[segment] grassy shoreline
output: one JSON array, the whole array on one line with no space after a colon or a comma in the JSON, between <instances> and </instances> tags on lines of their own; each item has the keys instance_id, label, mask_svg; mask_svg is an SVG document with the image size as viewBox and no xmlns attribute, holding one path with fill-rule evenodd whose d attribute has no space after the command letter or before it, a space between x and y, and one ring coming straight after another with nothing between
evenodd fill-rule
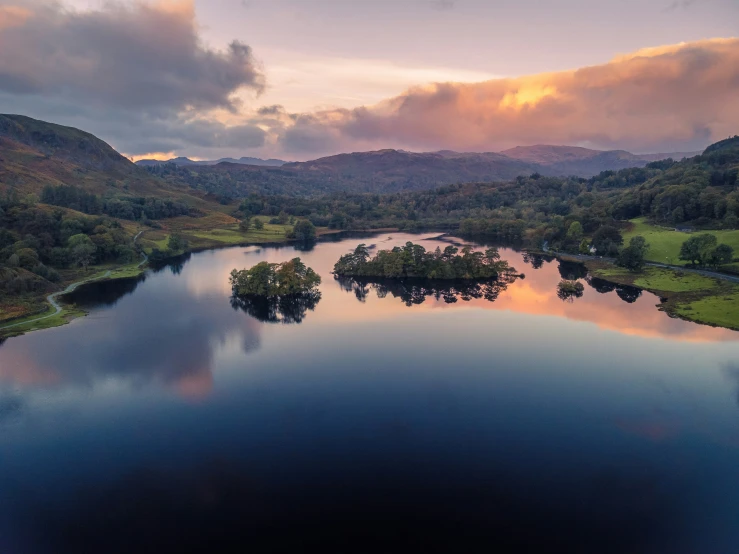
<instances>
[{"instance_id":1,"label":"grassy shoreline","mask_svg":"<svg viewBox=\"0 0 739 554\"><path fill-rule=\"evenodd\" d=\"M658 309L673 317L709 326L726 328L739 331L739 286L729 281L671 268L647 266L640 272L631 272L605 260L583 260L564 254L556 254L557 259L582 262L592 276L615 284L632 286L652 293L660 297Z\"/></svg>"},{"instance_id":2,"label":"grassy shoreline","mask_svg":"<svg viewBox=\"0 0 739 554\"><path fill-rule=\"evenodd\" d=\"M288 244L295 241L286 237L287 231L293 226L287 225L274 225L265 222L263 230L252 229L246 233L239 231L237 224L231 224L226 227L206 228L188 228L176 224L168 229L143 229L138 243L147 255L155 248L165 251L170 234L177 232L190 242L188 248L179 255L211 249L216 249L240 246L257 246L273 244ZM62 310L58 313L51 315L54 310L45 296L28 302L32 309L24 313L7 319L0 319L0 340L20 335L37 330L46 329L63 325L89 313L73 305L64 303L64 294L58 297ZM136 278L147 271L148 267L147 263L136 263L122 265L112 264L93 266L85 272L79 269L62 271L62 279L58 285L61 292L74 283L86 284L99 281ZM317 228L318 238L344 231L325 228ZM8 329L1 329L6 326L13 326ZM24 321L28 321L28 325L23 325Z\"/></svg>"}]
</instances>

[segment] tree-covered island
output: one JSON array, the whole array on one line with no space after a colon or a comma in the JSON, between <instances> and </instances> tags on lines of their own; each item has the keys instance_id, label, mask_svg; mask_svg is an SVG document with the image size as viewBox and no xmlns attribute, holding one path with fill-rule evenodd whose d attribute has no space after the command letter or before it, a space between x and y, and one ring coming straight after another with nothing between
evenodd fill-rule
<instances>
[{"instance_id":1,"label":"tree-covered island","mask_svg":"<svg viewBox=\"0 0 739 554\"><path fill-rule=\"evenodd\" d=\"M320 276L312 269L308 267L297 257L281 264L261 262L249 269L233 270L230 277L233 293L231 304L234 309L240 309L260 321L272 323L301 323L308 311L315 308L321 297L318 287L321 281Z\"/></svg>"},{"instance_id":2,"label":"tree-covered island","mask_svg":"<svg viewBox=\"0 0 739 554\"><path fill-rule=\"evenodd\" d=\"M496 248L489 248L484 252L476 251L467 245L460 250L451 244L442 251L438 246L434 252L427 252L423 246L408 242L402 247L396 247L391 250L380 250L371 258L369 248L364 244L359 244L352 253L342 256L334 266L334 274L338 276L351 277L368 277L398 279L410 278L416 279L463 280L491 280L503 275L514 275L516 270L505 261L500 259L500 254Z\"/></svg>"},{"instance_id":3,"label":"tree-covered island","mask_svg":"<svg viewBox=\"0 0 739 554\"><path fill-rule=\"evenodd\" d=\"M268 298L299 295L320 295L317 288L321 281L320 276L302 262L299 257L283 263L260 262L249 269L238 270L234 269L230 275L230 283L235 296L255 296Z\"/></svg>"}]
</instances>

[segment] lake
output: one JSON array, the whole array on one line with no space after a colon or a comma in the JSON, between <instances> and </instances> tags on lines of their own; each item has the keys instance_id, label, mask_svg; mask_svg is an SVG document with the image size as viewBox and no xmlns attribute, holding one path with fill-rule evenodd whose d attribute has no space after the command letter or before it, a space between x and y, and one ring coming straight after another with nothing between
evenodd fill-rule
<instances>
[{"instance_id":1,"label":"lake","mask_svg":"<svg viewBox=\"0 0 739 554\"><path fill-rule=\"evenodd\" d=\"M657 309L658 297L585 277L580 266L501 249L501 255L526 277L503 286L454 289L336 281L330 273L337 259L363 241L381 250L413 240L429 250L463 240L397 233L319 243L312 249L240 247L198 253L137 280L105 282L81 287L72 298L91 312L68 325L7 340L0 348L0 553L191 552L520 552L720 554L736 552L739 541L739 333L673 319ZM323 277L319 303L288 310L277 307L232 305L227 274L265 260L280 262L299 256ZM579 278L586 286L582 298L559 299L556 286L563 277Z\"/></svg>"}]
</instances>

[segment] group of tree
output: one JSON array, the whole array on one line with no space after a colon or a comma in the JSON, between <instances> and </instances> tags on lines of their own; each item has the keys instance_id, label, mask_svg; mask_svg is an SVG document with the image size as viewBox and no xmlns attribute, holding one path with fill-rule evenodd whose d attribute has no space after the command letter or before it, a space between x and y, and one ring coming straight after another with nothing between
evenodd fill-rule
<instances>
[{"instance_id":1,"label":"group of tree","mask_svg":"<svg viewBox=\"0 0 739 554\"><path fill-rule=\"evenodd\" d=\"M334 274L341 276L387 278L463 279L472 280L484 280L495 279L502 275L510 275L515 273L515 269L501 259L497 248L489 248L484 252L476 251L467 245L461 251L453 245L448 246L442 251L438 246L434 252L427 252L423 246L408 242L402 247L395 247L391 250L379 250L374 257L370 257L370 249L364 244L358 245L354 251L341 257L334 266Z\"/></svg>"},{"instance_id":2,"label":"group of tree","mask_svg":"<svg viewBox=\"0 0 739 554\"><path fill-rule=\"evenodd\" d=\"M120 197L103 198L74 185L64 185L56 186L48 185L43 188L40 198L42 203L71 209L92 215L107 215L111 217L128 220L153 220L169 218L185 215L190 215L194 212L188 205L183 202L171 199L163 199L151 197Z\"/></svg>"},{"instance_id":3,"label":"group of tree","mask_svg":"<svg viewBox=\"0 0 739 554\"><path fill-rule=\"evenodd\" d=\"M719 244L716 235L707 233L697 235L693 236L684 242L681 247L679 256L680 260L686 261L694 265L701 266L710 266L716 268L732 261L734 252L732 247L726 244Z\"/></svg>"},{"instance_id":4,"label":"group of tree","mask_svg":"<svg viewBox=\"0 0 739 554\"><path fill-rule=\"evenodd\" d=\"M317 234L315 226L308 220L298 220L295 224L290 232L288 232L288 237L296 240L300 242L311 242L316 240Z\"/></svg>"},{"instance_id":5,"label":"group of tree","mask_svg":"<svg viewBox=\"0 0 739 554\"><path fill-rule=\"evenodd\" d=\"M616 262L619 266L623 267L635 272L641 270L645 263L645 259L650 246L642 236L635 236L630 241L628 246L622 249L618 255Z\"/></svg>"},{"instance_id":6,"label":"group of tree","mask_svg":"<svg viewBox=\"0 0 739 554\"><path fill-rule=\"evenodd\" d=\"M21 294L45 286L37 279L54 282L60 279L58 270L76 267L86 268L91 264L115 261L122 263L132 262L137 256L131 237L116 220L103 216L92 217L36 204L30 199L20 200L12 193L0 199L0 266L9 270L3 272L4 277L0 285L0 293Z\"/></svg>"},{"instance_id":7,"label":"group of tree","mask_svg":"<svg viewBox=\"0 0 739 554\"><path fill-rule=\"evenodd\" d=\"M179 233L173 233L168 237L167 246L164 251L155 247L149 255L149 260L155 264L160 264L173 257L180 256L186 252L189 247L188 241Z\"/></svg>"},{"instance_id":8,"label":"group of tree","mask_svg":"<svg viewBox=\"0 0 739 554\"><path fill-rule=\"evenodd\" d=\"M318 286L321 282L320 276L302 262L299 257L283 263L260 262L249 269L238 270L234 269L230 275L230 282L234 295L238 297L250 296L263 297L279 297L297 295L318 295Z\"/></svg>"}]
</instances>

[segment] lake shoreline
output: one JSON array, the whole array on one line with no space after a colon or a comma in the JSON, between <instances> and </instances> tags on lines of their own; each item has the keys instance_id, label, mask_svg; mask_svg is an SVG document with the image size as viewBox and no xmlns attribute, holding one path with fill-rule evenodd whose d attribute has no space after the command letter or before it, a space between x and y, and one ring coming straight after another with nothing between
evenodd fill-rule
<instances>
[{"instance_id":1,"label":"lake shoreline","mask_svg":"<svg viewBox=\"0 0 739 554\"><path fill-rule=\"evenodd\" d=\"M739 300L739 287L735 276L650 262L646 263L645 268L638 272L631 272L615 265L614 260L578 255L530 250L530 253L551 256L559 260L579 263L583 265L592 276L613 284L631 286L651 293L661 298L657 308L671 317L703 325L739 331L739 315L721 309L721 304Z\"/></svg>"}]
</instances>

